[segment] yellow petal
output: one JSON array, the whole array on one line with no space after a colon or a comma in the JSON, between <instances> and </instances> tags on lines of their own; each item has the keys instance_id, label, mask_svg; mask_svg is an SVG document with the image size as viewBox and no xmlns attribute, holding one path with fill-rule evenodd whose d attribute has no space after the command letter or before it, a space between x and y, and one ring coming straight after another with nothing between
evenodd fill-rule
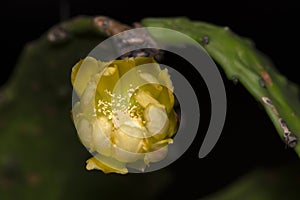
<instances>
[{"instance_id":1,"label":"yellow petal","mask_svg":"<svg viewBox=\"0 0 300 200\"><path fill-rule=\"evenodd\" d=\"M110 66L104 69L104 71L98 83L97 90L102 99L102 100L107 101L109 102L111 99L111 95L116 84L119 78L119 76L118 67L115 65L111 66Z\"/></svg>"},{"instance_id":2,"label":"yellow petal","mask_svg":"<svg viewBox=\"0 0 300 200\"><path fill-rule=\"evenodd\" d=\"M136 153L130 152L116 146L116 145L112 146L115 148L113 148L114 154L113 152L113 157L117 160L124 163L131 163L136 161L140 159L143 159L144 155L144 153Z\"/></svg>"},{"instance_id":3,"label":"yellow petal","mask_svg":"<svg viewBox=\"0 0 300 200\"><path fill-rule=\"evenodd\" d=\"M138 152L142 149L143 145L143 138L135 137L132 136L123 131L125 130L127 131L129 130L125 129L126 125L121 126L123 127L122 129L120 128L116 130L115 131L113 137L114 145L115 143L116 147L133 153L137 153ZM134 128L134 127L130 129L133 131L140 132L136 130L139 128ZM138 133L136 134L140 134L142 133Z\"/></svg>"},{"instance_id":4,"label":"yellow petal","mask_svg":"<svg viewBox=\"0 0 300 200\"><path fill-rule=\"evenodd\" d=\"M140 72L139 75L142 79L149 83L155 84L159 84L159 82L152 74L145 72Z\"/></svg>"},{"instance_id":5,"label":"yellow petal","mask_svg":"<svg viewBox=\"0 0 300 200\"><path fill-rule=\"evenodd\" d=\"M101 69L102 68L98 65L98 61L95 59L91 57L88 57L83 60L79 61L74 67L72 70L72 74L71 78L73 79L73 86L78 96L81 97L83 92L87 86L90 81L92 76L98 73Z\"/></svg>"},{"instance_id":6,"label":"yellow petal","mask_svg":"<svg viewBox=\"0 0 300 200\"><path fill-rule=\"evenodd\" d=\"M167 139L161 140L153 144L151 148L151 151L155 151L161 148L164 148L162 147L169 145L167 144L171 144L173 143L173 139L169 138Z\"/></svg>"},{"instance_id":7,"label":"yellow petal","mask_svg":"<svg viewBox=\"0 0 300 200\"><path fill-rule=\"evenodd\" d=\"M119 161L124 162L135 162L135 161L144 157L144 153L139 153L143 150L144 144L144 140L142 136L144 135L143 130L140 129L136 127L131 127L126 125L122 125L120 128L115 130L113 136L113 142L114 144L112 145L113 149L113 157ZM129 134L133 134L139 137L135 137Z\"/></svg>"},{"instance_id":8,"label":"yellow petal","mask_svg":"<svg viewBox=\"0 0 300 200\"><path fill-rule=\"evenodd\" d=\"M82 113L80 105L80 102L79 101L75 103L72 108L72 115L73 121L75 125L79 123L78 122L80 115L83 115L80 113Z\"/></svg>"},{"instance_id":9,"label":"yellow petal","mask_svg":"<svg viewBox=\"0 0 300 200\"><path fill-rule=\"evenodd\" d=\"M77 128L78 135L81 141L85 147L90 148L92 143L92 127L90 123L87 119L82 116L81 115L78 121L78 124L76 124L76 128Z\"/></svg>"},{"instance_id":10,"label":"yellow petal","mask_svg":"<svg viewBox=\"0 0 300 200\"><path fill-rule=\"evenodd\" d=\"M128 169L126 168L124 163L121 163L111 158L99 155L97 155L97 158L93 157L87 160L86 163L87 163L86 168L87 170L91 170L96 169L101 170L105 173L115 173L124 174L128 173Z\"/></svg>"},{"instance_id":11,"label":"yellow petal","mask_svg":"<svg viewBox=\"0 0 300 200\"><path fill-rule=\"evenodd\" d=\"M135 63L136 66L150 63L156 63L156 62L153 57L137 57L134 59Z\"/></svg>"},{"instance_id":12,"label":"yellow petal","mask_svg":"<svg viewBox=\"0 0 300 200\"><path fill-rule=\"evenodd\" d=\"M112 125L110 121L109 121L104 117L100 117L100 118L96 120L93 124L92 144L93 144L90 151L96 151L101 154L107 156L111 156L112 150L112 143L110 139L110 137L112 130Z\"/></svg>"},{"instance_id":13,"label":"yellow petal","mask_svg":"<svg viewBox=\"0 0 300 200\"><path fill-rule=\"evenodd\" d=\"M166 67L165 69L161 70L158 76L159 80L161 81L162 85L166 86L172 93L174 89L173 87L172 80L171 82L170 76L168 72L168 70Z\"/></svg>"},{"instance_id":14,"label":"yellow petal","mask_svg":"<svg viewBox=\"0 0 300 200\"><path fill-rule=\"evenodd\" d=\"M170 113L173 108L174 104L174 96L172 92L169 88L165 87L163 87L163 89L161 93L160 94L157 99L159 102L161 104L165 106L167 113Z\"/></svg>"},{"instance_id":15,"label":"yellow petal","mask_svg":"<svg viewBox=\"0 0 300 200\"><path fill-rule=\"evenodd\" d=\"M158 105L160 103L148 93L142 90L138 90L134 97L136 101L137 102L143 107L145 108L150 104Z\"/></svg>"},{"instance_id":16,"label":"yellow petal","mask_svg":"<svg viewBox=\"0 0 300 200\"><path fill-rule=\"evenodd\" d=\"M144 112L144 116L146 121L147 121L146 126L148 131L154 135L164 135L161 137L165 137L166 135L166 129L167 131L169 121L168 118L165 108L162 106L160 106L151 104L147 106Z\"/></svg>"},{"instance_id":17,"label":"yellow petal","mask_svg":"<svg viewBox=\"0 0 300 200\"><path fill-rule=\"evenodd\" d=\"M141 85L143 86L139 87L139 91L140 90L146 91L150 93L152 97L156 99L160 94L162 92L163 88L161 85L157 84L144 84L146 85Z\"/></svg>"},{"instance_id":18,"label":"yellow petal","mask_svg":"<svg viewBox=\"0 0 300 200\"><path fill-rule=\"evenodd\" d=\"M177 115L175 111L173 110L169 113L168 118L169 116L169 126L167 132L168 137L172 137L176 132L178 128L178 124Z\"/></svg>"},{"instance_id":19,"label":"yellow petal","mask_svg":"<svg viewBox=\"0 0 300 200\"><path fill-rule=\"evenodd\" d=\"M132 59L127 59L123 60L116 60L112 63L118 66L119 75L120 77L122 76L130 70L134 68L135 66L135 61Z\"/></svg>"}]
</instances>

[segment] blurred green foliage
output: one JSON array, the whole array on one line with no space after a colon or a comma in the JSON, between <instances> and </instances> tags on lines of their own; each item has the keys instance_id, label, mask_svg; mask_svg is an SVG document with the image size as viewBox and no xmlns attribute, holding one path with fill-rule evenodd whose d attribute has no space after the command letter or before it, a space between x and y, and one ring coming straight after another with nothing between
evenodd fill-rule
<instances>
[{"instance_id":1,"label":"blurred green foliage","mask_svg":"<svg viewBox=\"0 0 300 200\"><path fill-rule=\"evenodd\" d=\"M135 199L139 197L146 199L153 199L157 194L170 179L169 174L164 171L156 173L139 175L131 174L125 178L119 175L106 175L98 171L88 172L85 168L85 160L91 156L79 140L70 115L72 94L72 89L70 81L71 68L79 59L83 58L100 42L107 36L93 26L92 17L81 17L54 27L35 41L27 44L19 59L15 71L10 80L1 91L0 106L0 199L85 199L96 197L103 199L120 199L126 192L128 198ZM54 41L50 41L51 36L56 37ZM151 184L151 189L145 186Z\"/></svg>"}]
</instances>

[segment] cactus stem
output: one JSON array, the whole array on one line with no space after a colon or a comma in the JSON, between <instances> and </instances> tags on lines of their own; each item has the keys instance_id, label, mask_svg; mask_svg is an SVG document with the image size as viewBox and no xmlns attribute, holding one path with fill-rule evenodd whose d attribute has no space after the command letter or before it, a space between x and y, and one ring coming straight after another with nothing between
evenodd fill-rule
<instances>
[{"instance_id":1,"label":"cactus stem","mask_svg":"<svg viewBox=\"0 0 300 200\"><path fill-rule=\"evenodd\" d=\"M232 80L235 85L239 82L239 78L238 80L237 76L232 76L231 80Z\"/></svg>"},{"instance_id":2,"label":"cactus stem","mask_svg":"<svg viewBox=\"0 0 300 200\"><path fill-rule=\"evenodd\" d=\"M286 145L291 148L295 148L297 144L298 139L297 138L296 136L290 133L286 132L285 131L284 136Z\"/></svg>"},{"instance_id":3,"label":"cactus stem","mask_svg":"<svg viewBox=\"0 0 300 200\"><path fill-rule=\"evenodd\" d=\"M278 118L280 119L278 120L282 129L283 129L284 134L283 136L285 140L287 146L288 145L290 148L294 148L296 146L298 138L297 140L297 137L294 135L293 135L287 126L286 122L282 118Z\"/></svg>"},{"instance_id":4,"label":"cactus stem","mask_svg":"<svg viewBox=\"0 0 300 200\"><path fill-rule=\"evenodd\" d=\"M266 83L272 86L273 83L271 78L269 74L265 71L263 71L262 73L261 71L261 76L265 82Z\"/></svg>"},{"instance_id":5,"label":"cactus stem","mask_svg":"<svg viewBox=\"0 0 300 200\"><path fill-rule=\"evenodd\" d=\"M48 33L47 38L50 42L59 42L63 41L67 39L69 35L65 29L63 27L59 26L55 28Z\"/></svg>"},{"instance_id":6,"label":"cactus stem","mask_svg":"<svg viewBox=\"0 0 300 200\"><path fill-rule=\"evenodd\" d=\"M209 43L209 37L208 36L204 36L201 41L201 44L204 45L208 45Z\"/></svg>"},{"instance_id":7,"label":"cactus stem","mask_svg":"<svg viewBox=\"0 0 300 200\"><path fill-rule=\"evenodd\" d=\"M262 101L273 109L274 114L279 115L279 114L276 108L271 100L267 97L262 97Z\"/></svg>"},{"instance_id":8,"label":"cactus stem","mask_svg":"<svg viewBox=\"0 0 300 200\"><path fill-rule=\"evenodd\" d=\"M262 88L266 88L266 83L264 79L262 78L259 79L259 84Z\"/></svg>"},{"instance_id":9,"label":"cactus stem","mask_svg":"<svg viewBox=\"0 0 300 200\"><path fill-rule=\"evenodd\" d=\"M282 119L282 118L278 118L280 119L278 120L280 124L283 129L287 128L287 124L286 124L285 120Z\"/></svg>"},{"instance_id":10,"label":"cactus stem","mask_svg":"<svg viewBox=\"0 0 300 200\"><path fill-rule=\"evenodd\" d=\"M254 97L262 103L267 113L274 124L280 136L288 146L293 147L296 143L296 137L290 133L296 134L299 138L300 122L300 102L299 100L300 88L285 77L274 67L270 59L257 50L253 42L248 38L242 37L236 34L228 27L222 27L199 21L191 21L186 18L148 18L142 20L142 25L151 27L155 26L174 29L182 32L197 40L214 60L223 68L227 77L235 82L239 81ZM282 128L278 122L279 117L286 120L290 131L286 136L282 135ZM209 45L203 45L203 37L209 36ZM170 39L165 35L153 35L154 38L165 39ZM294 149L300 157L300 144ZM295 115L291 115L294 111ZM239 78L234 78L235 75Z\"/></svg>"},{"instance_id":11,"label":"cactus stem","mask_svg":"<svg viewBox=\"0 0 300 200\"><path fill-rule=\"evenodd\" d=\"M102 16L98 16L93 19L93 21L95 26L100 29L108 35L111 36L117 34L126 30L129 30L131 27L121 23L115 20L108 17Z\"/></svg>"}]
</instances>

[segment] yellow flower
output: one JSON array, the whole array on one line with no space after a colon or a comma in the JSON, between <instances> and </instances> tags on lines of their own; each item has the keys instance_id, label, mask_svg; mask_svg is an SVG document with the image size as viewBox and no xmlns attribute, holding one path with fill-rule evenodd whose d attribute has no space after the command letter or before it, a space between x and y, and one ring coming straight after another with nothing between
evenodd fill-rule
<instances>
[{"instance_id":1,"label":"yellow flower","mask_svg":"<svg viewBox=\"0 0 300 200\"><path fill-rule=\"evenodd\" d=\"M74 123L81 141L86 148L91 152L94 157L88 159L86 167L88 170L99 169L106 173L113 172L123 174L128 173L128 167L137 169L142 171L153 162L159 162L167 156L168 144L172 143L172 136L176 133L177 121L176 113L173 109L174 101L173 86L167 69L161 70L158 64L151 58L144 58L140 57L133 59L117 60L110 62L102 62L91 57L88 57L80 61L72 68L71 81L75 91L79 100L73 106L72 110Z\"/></svg>"}]
</instances>

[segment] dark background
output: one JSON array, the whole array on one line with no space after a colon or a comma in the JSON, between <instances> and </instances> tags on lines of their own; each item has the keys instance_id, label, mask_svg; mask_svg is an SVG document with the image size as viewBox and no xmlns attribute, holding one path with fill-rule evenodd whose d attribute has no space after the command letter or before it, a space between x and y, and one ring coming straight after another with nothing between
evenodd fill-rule
<instances>
[{"instance_id":1,"label":"dark background","mask_svg":"<svg viewBox=\"0 0 300 200\"><path fill-rule=\"evenodd\" d=\"M205 21L219 25L228 26L240 35L252 38L259 49L272 58L277 67L279 68L293 80L300 82L297 73L297 64L295 61L298 55L298 50L299 42L298 38L299 33L298 29L299 7L294 1L261 1L257 0L253 1L195 1L187 0L183 1L133 0L129 1L101 0L74 1L68 0L46 0L42 1L30 0L22 1L16 0L2 1L0 16L1 30L2 58L1 73L1 84L5 81L16 62L18 56L26 42L36 39L44 32L57 23L64 19L79 15L106 15L128 24L138 21L145 17L161 17L186 16L192 19Z\"/></svg>"},{"instance_id":2,"label":"dark background","mask_svg":"<svg viewBox=\"0 0 300 200\"><path fill-rule=\"evenodd\" d=\"M37 1L29 0L25 1L11 0L2 2L0 17L2 54L1 59L1 85L7 81L15 65L24 45L28 42L36 39L52 26L63 20L79 15L106 15L128 24L138 21L145 17L161 17L186 16L194 20L200 20L223 26L229 26L232 30L240 35L251 38L256 44L257 48L271 58L279 70L291 80L300 83L299 75L298 50L299 42L298 37L299 13L300 7L291 1L274 1L270 2L262 1L191 1L149 1L145 0L135 1L107 1L95 0L91 1L51 0ZM275 129L267 116L259 105L240 84L235 85L224 78L227 91L228 103L228 115L223 133L215 148L206 158L199 160L197 156L201 142L194 142L192 147L175 163L169 166L176 176L173 182L161 197L168 197L179 194L185 182L189 192L188 197L192 198L212 192L232 181L247 172L258 167L266 167L282 165L288 163L298 162L297 155L290 149L286 149L284 144L280 139ZM208 183L201 185L188 183L198 179ZM200 134L199 139L204 137Z\"/></svg>"}]
</instances>

